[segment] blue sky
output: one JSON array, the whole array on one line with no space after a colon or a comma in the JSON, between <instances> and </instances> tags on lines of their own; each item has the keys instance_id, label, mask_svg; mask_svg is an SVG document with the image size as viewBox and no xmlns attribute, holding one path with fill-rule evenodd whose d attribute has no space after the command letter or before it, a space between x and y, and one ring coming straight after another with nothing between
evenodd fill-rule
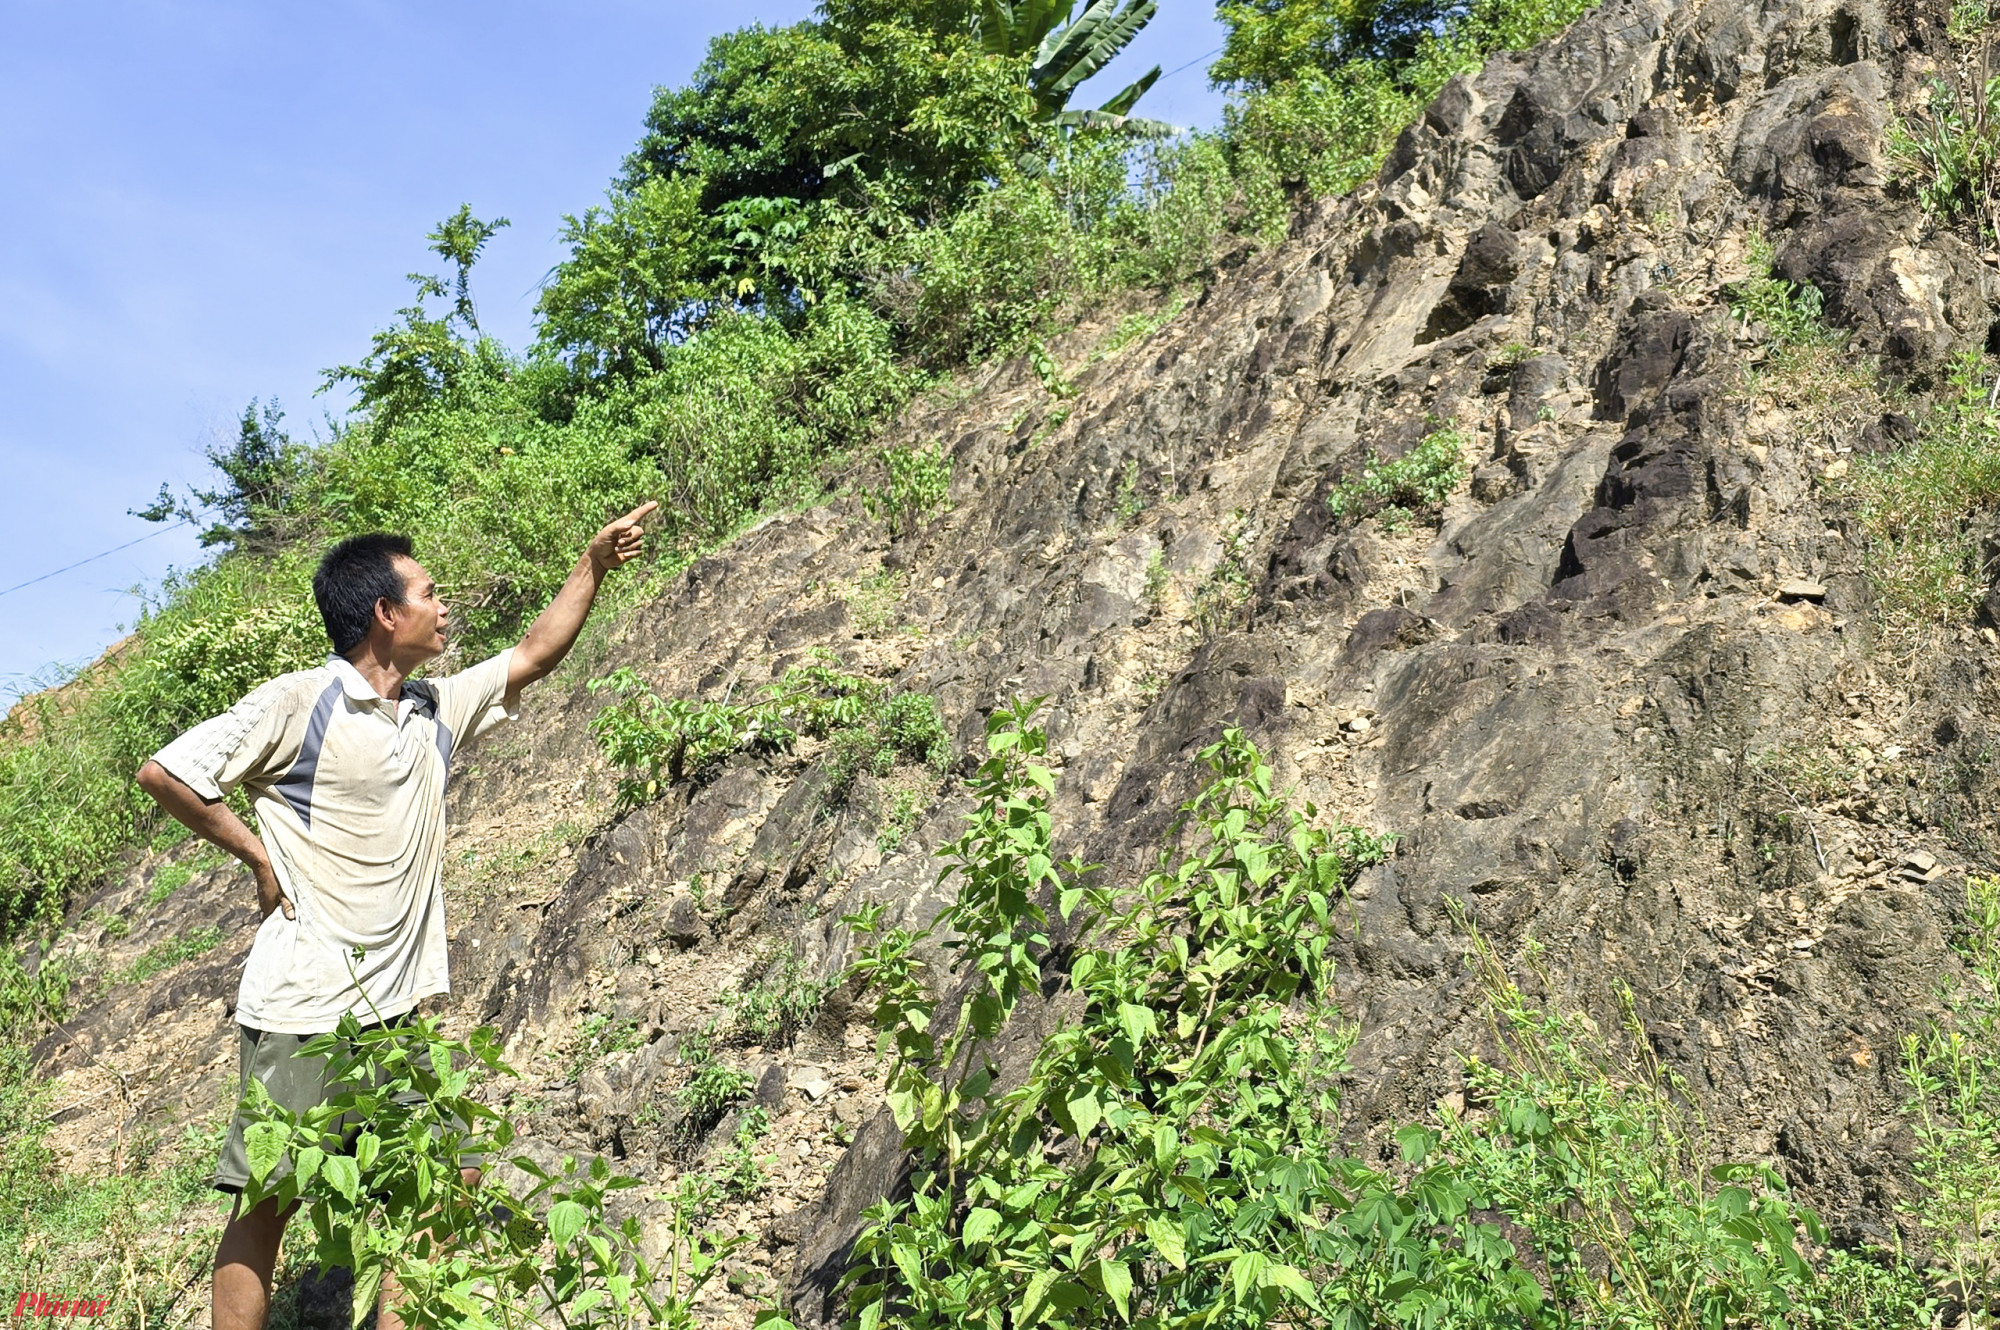
<instances>
[{"instance_id":1,"label":"blue sky","mask_svg":"<svg viewBox=\"0 0 2000 1330\"><path fill-rule=\"evenodd\" d=\"M356 359L409 296L405 273L438 267L422 236L460 204L514 222L490 243L474 281L483 326L513 346L527 340L537 284L557 259L560 217L596 202L638 132L654 86L682 84L714 34L755 20L774 25L808 16L809 0L760 0L732 7L679 0L389 4L341 0L317 4L0 0L9 38L0 52L0 532L0 707L34 680L90 660L139 614L137 591L202 558L190 531L170 531L17 592L5 588L159 530L128 515L168 483L205 482L203 448L229 438L248 399L277 397L296 436L344 402L312 395L324 368ZM1222 99L1207 89L1205 67L1222 38L1210 0L1162 0L1158 17L1102 79L1107 94L1155 62L1171 71L1140 106L1145 113L1191 127L1216 123Z\"/></svg>"}]
</instances>

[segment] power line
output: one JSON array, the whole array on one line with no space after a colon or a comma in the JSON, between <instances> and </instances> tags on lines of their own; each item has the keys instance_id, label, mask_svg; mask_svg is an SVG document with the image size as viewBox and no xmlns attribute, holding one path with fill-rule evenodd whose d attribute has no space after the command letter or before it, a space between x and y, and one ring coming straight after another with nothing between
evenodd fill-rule
<instances>
[{"instance_id":1,"label":"power line","mask_svg":"<svg viewBox=\"0 0 2000 1330\"><path fill-rule=\"evenodd\" d=\"M1224 48L1219 46L1213 50L1185 63L1175 69L1161 76L1161 81L1174 76L1210 57L1220 53Z\"/></svg>"},{"instance_id":2,"label":"power line","mask_svg":"<svg viewBox=\"0 0 2000 1330\"><path fill-rule=\"evenodd\" d=\"M182 520L115 547L38 576L0 591L0 596L8 595L157 537L175 529L192 524L190 519L183 518Z\"/></svg>"}]
</instances>

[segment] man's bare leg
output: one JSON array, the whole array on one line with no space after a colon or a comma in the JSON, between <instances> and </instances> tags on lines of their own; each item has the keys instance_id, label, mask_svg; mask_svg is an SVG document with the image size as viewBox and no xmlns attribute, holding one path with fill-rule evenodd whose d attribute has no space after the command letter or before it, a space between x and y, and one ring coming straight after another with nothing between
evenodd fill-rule
<instances>
[{"instance_id":1,"label":"man's bare leg","mask_svg":"<svg viewBox=\"0 0 2000 1330\"><path fill-rule=\"evenodd\" d=\"M280 1212L275 1198L268 1198L245 1212L239 1195L218 1247L213 1275L212 1330L264 1330L270 1306L273 1276L282 1233L297 1203Z\"/></svg>"},{"instance_id":2,"label":"man's bare leg","mask_svg":"<svg viewBox=\"0 0 2000 1330\"><path fill-rule=\"evenodd\" d=\"M378 1303L377 1330L407 1330L399 1313L399 1309L404 1299L403 1291L393 1274L385 1271L382 1279ZM482 1175L480 1169L475 1167L461 1168L461 1180L468 1189L476 1188ZM218 1324L213 1330L226 1330Z\"/></svg>"}]
</instances>

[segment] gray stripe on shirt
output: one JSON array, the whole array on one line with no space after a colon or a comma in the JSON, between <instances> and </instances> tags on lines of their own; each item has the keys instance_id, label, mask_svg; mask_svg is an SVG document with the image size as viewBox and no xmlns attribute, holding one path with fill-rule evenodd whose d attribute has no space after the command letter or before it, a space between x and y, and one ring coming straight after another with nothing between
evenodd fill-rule
<instances>
[{"instance_id":1,"label":"gray stripe on shirt","mask_svg":"<svg viewBox=\"0 0 2000 1330\"><path fill-rule=\"evenodd\" d=\"M333 709L342 697L343 685L337 678L322 691L315 703L299 755L284 777L274 788L291 806L304 826L310 826L310 806L317 765Z\"/></svg>"}]
</instances>

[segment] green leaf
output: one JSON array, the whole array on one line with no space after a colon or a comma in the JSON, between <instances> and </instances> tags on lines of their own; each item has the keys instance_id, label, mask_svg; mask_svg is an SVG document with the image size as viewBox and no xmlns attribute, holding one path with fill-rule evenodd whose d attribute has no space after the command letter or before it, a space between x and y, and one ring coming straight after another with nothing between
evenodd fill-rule
<instances>
[{"instance_id":1,"label":"green leaf","mask_svg":"<svg viewBox=\"0 0 2000 1330\"><path fill-rule=\"evenodd\" d=\"M261 1121L250 1124L244 1132L247 1161L252 1179L261 1186L284 1156L288 1130L277 1121Z\"/></svg>"},{"instance_id":2,"label":"green leaf","mask_svg":"<svg viewBox=\"0 0 2000 1330\"><path fill-rule=\"evenodd\" d=\"M1235 1300L1240 1303L1245 1300L1251 1288L1256 1285L1266 1266L1268 1258L1261 1252L1250 1251L1240 1254L1231 1262L1229 1271L1234 1291Z\"/></svg>"},{"instance_id":3,"label":"green leaf","mask_svg":"<svg viewBox=\"0 0 2000 1330\"><path fill-rule=\"evenodd\" d=\"M302 1188L317 1175L321 1166L328 1156L326 1151L317 1146L308 1146L300 1152L296 1161L294 1176Z\"/></svg>"},{"instance_id":4,"label":"green leaf","mask_svg":"<svg viewBox=\"0 0 2000 1330\"><path fill-rule=\"evenodd\" d=\"M1277 1288L1316 1308L1319 1304L1315 1290L1298 1270L1288 1264L1273 1264L1264 1270L1260 1276L1260 1285Z\"/></svg>"},{"instance_id":5,"label":"green leaf","mask_svg":"<svg viewBox=\"0 0 2000 1330\"><path fill-rule=\"evenodd\" d=\"M372 1166L379 1155L382 1143L380 1137L372 1132L361 1132L356 1139L353 1154L357 1167L364 1172Z\"/></svg>"},{"instance_id":6,"label":"green leaf","mask_svg":"<svg viewBox=\"0 0 2000 1330\"><path fill-rule=\"evenodd\" d=\"M352 1157L343 1155L332 1155L327 1157L319 1173L326 1184L350 1203L357 1199L359 1188L360 1173L358 1165Z\"/></svg>"},{"instance_id":7,"label":"green leaf","mask_svg":"<svg viewBox=\"0 0 2000 1330\"><path fill-rule=\"evenodd\" d=\"M552 1206L546 1219L551 1239L558 1252L566 1250L588 1222L588 1212L584 1206L572 1200L562 1200Z\"/></svg>"},{"instance_id":8,"label":"green leaf","mask_svg":"<svg viewBox=\"0 0 2000 1330\"><path fill-rule=\"evenodd\" d=\"M1086 1089L1065 1103L1074 1126L1074 1134L1080 1140L1088 1137L1101 1120L1101 1109L1093 1089Z\"/></svg>"},{"instance_id":9,"label":"green leaf","mask_svg":"<svg viewBox=\"0 0 2000 1330\"><path fill-rule=\"evenodd\" d=\"M1024 1328L1038 1322L1047 1310L1048 1294L1060 1276L1055 1269L1045 1269L1032 1276L1016 1310L1017 1324Z\"/></svg>"},{"instance_id":10,"label":"green leaf","mask_svg":"<svg viewBox=\"0 0 2000 1330\"><path fill-rule=\"evenodd\" d=\"M1144 1228L1147 1236L1162 1259L1177 1270L1186 1268L1187 1262L1185 1235L1178 1224L1163 1215L1151 1215L1145 1221Z\"/></svg>"},{"instance_id":11,"label":"green leaf","mask_svg":"<svg viewBox=\"0 0 2000 1330\"><path fill-rule=\"evenodd\" d=\"M1095 1281L1112 1300L1122 1319L1130 1321L1130 1296L1133 1284L1132 1276L1125 1262L1100 1257L1093 1269Z\"/></svg>"},{"instance_id":12,"label":"green leaf","mask_svg":"<svg viewBox=\"0 0 2000 1330\"><path fill-rule=\"evenodd\" d=\"M1003 1217L996 1211L986 1207L975 1207L967 1213L961 1232L961 1240L968 1245L975 1245L987 1242L1000 1226Z\"/></svg>"}]
</instances>

